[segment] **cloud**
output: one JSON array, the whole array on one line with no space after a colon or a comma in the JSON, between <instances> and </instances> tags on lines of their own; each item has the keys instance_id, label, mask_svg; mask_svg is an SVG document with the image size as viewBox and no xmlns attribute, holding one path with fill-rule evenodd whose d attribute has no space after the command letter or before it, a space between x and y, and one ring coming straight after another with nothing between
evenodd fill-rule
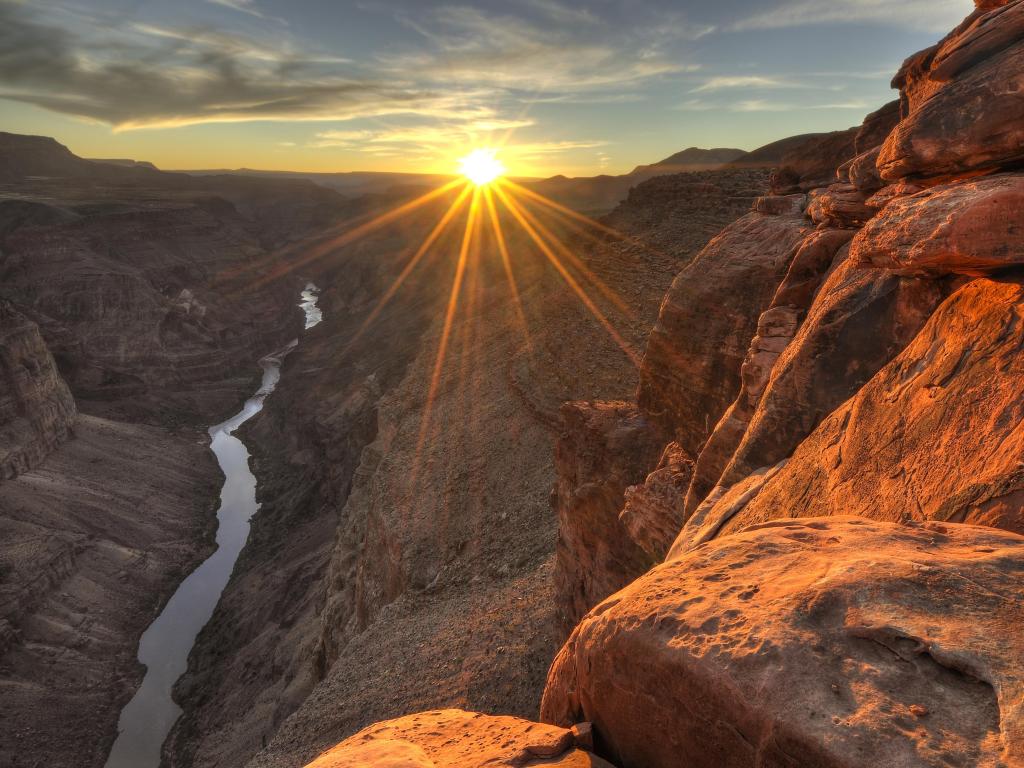
<instances>
[{"instance_id":1,"label":"cloud","mask_svg":"<svg viewBox=\"0 0 1024 768\"><path fill-rule=\"evenodd\" d=\"M253 6L252 0L207 0L208 3L224 7L262 19L268 18L264 14Z\"/></svg>"},{"instance_id":2,"label":"cloud","mask_svg":"<svg viewBox=\"0 0 1024 768\"><path fill-rule=\"evenodd\" d=\"M692 90L691 93L701 93L712 92L726 89L755 88L765 89L804 88L809 87L803 84L769 76L717 76L710 79L700 86Z\"/></svg>"},{"instance_id":3,"label":"cloud","mask_svg":"<svg viewBox=\"0 0 1024 768\"><path fill-rule=\"evenodd\" d=\"M528 0L527 5L541 9L541 18L493 14L476 7L445 5L424 13L400 12L396 18L421 36L426 47L380 58L382 69L397 75L413 71L430 80L528 91L533 93L574 92L631 84L667 75L696 71L700 67L670 54L665 42L687 38L689 28L680 22L668 39L663 24L626 26L616 25L585 11L548 0Z\"/></svg>"},{"instance_id":4,"label":"cloud","mask_svg":"<svg viewBox=\"0 0 1024 768\"><path fill-rule=\"evenodd\" d=\"M974 7L969 0L848 0L785 0L769 10L763 10L732 25L728 29L735 31L775 29L827 24L848 24L863 23L898 24L926 31L946 31L965 17Z\"/></svg>"},{"instance_id":5,"label":"cloud","mask_svg":"<svg viewBox=\"0 0 1024 768\"><path fill-rule=\"evenodd\" d=\"M509 161L532 160L577 150L592 149L608 145L606 141L590 140L514 141L510 137L516 129L533 125L531 120L507 120L494 118L472 120L456 123L418 124L377 128L331 130L319 132L311 143L311 147L370 152L376 154L387 153L400 154L405 157L433 158L469 150L480 144L489 144L500 147L501 154Z\"/></svg>"},{"instance_id":6,"label":"cloud","mask_svg":"<svg viewBox=\"0 0 1024 768\"><path fill-rule=\"evenodd\" d=\"M0 0L0 98L31 104L57 112L110 124L118 129L186 126L191 124L261 120L334 120L401 115L461 118L474 110L466 107L466 99L480 98L480 94L402 84L366 75L345 66L345 59L294 52L286 46L261 44L244 37L202 27L179 29L135 24L113 29L102 20L90 27L84 19L71 30L51 24L42 13L28 5Z\"/></svg>"},{"instance_id":7,"label":"cloud","mask_svg":"<svg viewBox=\"0 0 1024 768\"><path fill-rule=\"evenodd\" d=\"M803 110L866 110L869 106L863 102L853 102L822 104L797 104L782 102L777 102L760 99L738 101L727 106L730 111L739 112L787 112Z\"/></svg>"}]
</instances>

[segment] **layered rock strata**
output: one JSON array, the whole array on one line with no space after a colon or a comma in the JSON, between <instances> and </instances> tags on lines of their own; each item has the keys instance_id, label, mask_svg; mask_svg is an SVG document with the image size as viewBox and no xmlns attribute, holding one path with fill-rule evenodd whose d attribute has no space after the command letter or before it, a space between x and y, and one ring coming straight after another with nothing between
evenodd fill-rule
<instances>
[{"instance_id":1,"label":"layered rock strata","mask_svg":"<svg viewBox=\"0 0 1024 768\"><path fill-rule=\"evenodd\" d=\"M72 435L77 412L73 398L35 324L16 312L9 303L0 301L0 483L36 466L54 449Z\"/></svg>"}]
</instances>

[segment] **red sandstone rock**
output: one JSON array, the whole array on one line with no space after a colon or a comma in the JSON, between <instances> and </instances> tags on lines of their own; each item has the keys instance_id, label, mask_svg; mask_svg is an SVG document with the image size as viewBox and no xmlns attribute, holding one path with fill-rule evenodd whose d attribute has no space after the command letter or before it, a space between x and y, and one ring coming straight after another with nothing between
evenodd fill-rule
<instances>
[{"instance_id":1,"label":"red sandstone rock","mask_svg":"<svg viewBox=\"0 0 1024 768\"><path fill-rule=\"evenodd\" d=\"M995 176L931 188L912 196L892 200L874 221L870 222L854 241L853 256L862 264L885 268L904 275L941 275L953 273L979 276L1004 268L1024 264L1024 174Z\"/></svg>"},{"instance_id":2,"label":"red sandstone rock","mask_svg":"<svg viewBox=\"0 0 1024 768\"><path fill-rule=\"evenodd\" d=\"M740 389L740 369L761 313L767 308L796 251L810 228L801 214L774 216L752 213L723 230L675 280L665 297L657 324L651 333L641 371L638 400L641 413L665 432L667 440L675 439L686 453L696 456L712 429Z\"/></svg>"},{"instance_id":3,"label":"red sandstone rock","mask_svg":"<svg viewBox=\"0 0 1024 768\"><path fill-rule=\"evenodd\" d=\"M857 153L854 145L860 128L852 128L845 131L838 131L813 137L784 155L772 183L773 193L782 194L793 191L806 191L824 186L834 181L837 169Z\"/></svg>"},{"instance_id":4,"label":"red sandstone rock","mask_svg":"<svg viewBox=\"0 0 1024 768\"><path fill-rule=\"evenodd\" d=\"M866 194L852 184L834 184L828 187L812 192L812 199L807 208L807 214L815 224L831 227L856 229L861 227L875 215L876 211L865 204Z\"/></svg>"},{"instance_id":5,"label":"red sandstone rock","mask_svg":"<svg viewBox=\"0 0 1024 768\"><path fill-rule=\"evenodd\" d=\"M900 99L895 99L869 115L864 120L855 139L855 152L860 155L881 145L900 121Z\"/></svg>"},{"instance_id":6,"label":"red sandstone rock","mask_svg":"<svg viewBox=\"0 0 1024 768\"><path fill-rule=\"evenodd\" d=\"M559 524L556 552L555 583L560 612L566 634L590 608L646 571L656 562L633 537L619 517L625 502L624 494L627 487L640 483L658 463L664 442L630 403L566 403L561 410L561 435L555 450L556 484L554 490L554 504Z\"/></svg>"},{"instance_id":7,"label":"red sandstone rock","mask_svg":"<svg viewBox=\"0 0 1024 768\"><path fill-rule=\"evenodd\" d=\"M1015 1L992 9L986 3L941 43L910 58L893 82L902 92L904 118L885 142L877 165L883 179L894 180L909 177L935 177L1001 167L1024 159L1024 100L1020 96L1024 83L1024 1Z\"/></svg>"},{"instance_id":8,"label":"red sandstone rock","mask_svg":"<svg viewBox=\"0 0 1024 768\"><path fill-rule=\"evenodd\" d=\"M1024 340L1024 287L1019 280L976 279L950 295L906 349L827 419L802 443L782 470L767 482L749 502L726 515L710 515L724 536L782 516L856 515L887 521L934 520L987 525L1024 533L1024 473L1020 470L1024 447L1024 357L1019 353Z\"/></svg>"},{"instance_id":9,"label":"red sandstone rock","mask_svg":"<svg viewBox=\"0 0 1024 768\"><path fill-rule=\"evenodd\" d=\"M781 521L712 542L655 569L596 608L581 623L552 665L542 706L541 719L563 725L590 720L608 757L629 768L753 768L757 766L809 766L853 768L932 768L940 764L990 768L1024 764L1024 682L1019 671L1024 648L1019 628L1024 618L1024 537L987 528L930 523L903 526L854 518Z\"/></svg>"},{"instance_id":10,"label":"red sandstone rock","mask_svg":"<svg viewBox=\"0 0 1024 768\"><path fill-rule=\"evenodd\" d=\"M759 319L757 334L752 341L741 370L742 387L736 400L719 421L699 456L685 503L686 513L692 512L716 484L745 433L777 360L794 336L823 279L840 251L853 236L848 230L825 230L814 231L804 240L791 264L789 272L778 290L770 308Z\"/></svg>"},{"instance_id":11,"label":"red sandstone rock","mask_svg":"<svg viewBox=\"0 0 1024 768\"><path fill-rule=\"evenodd\" d=\"M861 268L842 250L837 258L838 265L828 277L795 338L780 355L771 372L742 437L716 482L729 487L757 468L771 466L788 457L817 425L905 348L911 342L943 299L942 286L935 281L902 278Z\"/></svg>"},{"instance_id":12,"label":"red sandstone rock","mask_svg":"<svg viewBox=\"0 0 1024 768\"><path fill-rule=\"evenodd\" d=\"M308 764L307 768L521 768L544 765L565 768L612 768L607 762L576 747L576 731L527 721L511 717L498 717L450 709L420 713L373 725L354 735Z\"/></svg>"},{"instance_id":13,"label":"red sandstone rock","mask_svg":"<svg viewBox=\"0 0 1024 768\"><path fill-rule=\"evenodd\" d=\"M656 470L649 475L642 485L637 485L626 489L624 507L619 517L630 536L650 557L652 562L661 562L678 534L685 520L684 498L693 473L693 460L674 442L667 446Z\"/></svg>"}]
</instances>

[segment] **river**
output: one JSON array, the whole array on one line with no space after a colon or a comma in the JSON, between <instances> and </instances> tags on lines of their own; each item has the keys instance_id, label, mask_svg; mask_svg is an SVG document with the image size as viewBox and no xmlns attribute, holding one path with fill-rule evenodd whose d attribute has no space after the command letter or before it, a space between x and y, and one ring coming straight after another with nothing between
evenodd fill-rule
<instances>
[{"instance_id":1,"label":"river","mask_svg":"<svg viewBox=\"0 0 1024 768\"><path fill-rule=\"evenodd\" d=\"M189 655L198 634L211 617L249 533L251 519L258 509L256 498L256 480L249 467L249 453L244 443L232 435L240 426L260 412L266 399L274 390L280 378L280 367L284 357L298 344L297 339L280 351L259 361L263 371L261 386L233 417L209 428L211 447L225 477L221 492L215 552L182 582L160 614L146 630L140 641L138 660L147 667L142 684L120 715L117 738L106 763L105 768L159 768L162 744L182 711L170 696L174 684L186 670ZM317 304L318 288L310 282L302 292L300 306L305 314L305 328L309 329L321 321L322 316Z\"/></svg>"}]
</instances>

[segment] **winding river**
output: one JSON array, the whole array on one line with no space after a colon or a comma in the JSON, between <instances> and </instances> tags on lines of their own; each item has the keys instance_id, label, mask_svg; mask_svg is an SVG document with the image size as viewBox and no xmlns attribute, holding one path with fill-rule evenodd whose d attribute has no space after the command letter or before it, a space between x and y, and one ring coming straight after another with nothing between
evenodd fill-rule
<instances>
[{"instance_id":1,"label":"winding river","mask_svg":"<svg viewBox=\"0 0 1024 768\"><path fill-rule=\"evenodd\" d=\"M215 552L182 582L160 614L142 635L137 659L147 668L142 684L120 715L117 738L106 763L106 768L159 768L162 744L182 711L172 699L172 686L186 670L188 657L198 634L211 617L249 533L251 519L258 509L256 498L256 480L249 467L249 453L244 444L232 434L262 409L265 400L274 390L280 378L280 367L284 357L298 344L297 339L280 351L262 359L263 376L261 386L236 415L210 428L211 446L225 477L220 498ZM317 306L318 288L310 282L302 292L300 306L305 311L305 328L309 329L321 321L323 315Z\"/></svg>"}]
</instances>

